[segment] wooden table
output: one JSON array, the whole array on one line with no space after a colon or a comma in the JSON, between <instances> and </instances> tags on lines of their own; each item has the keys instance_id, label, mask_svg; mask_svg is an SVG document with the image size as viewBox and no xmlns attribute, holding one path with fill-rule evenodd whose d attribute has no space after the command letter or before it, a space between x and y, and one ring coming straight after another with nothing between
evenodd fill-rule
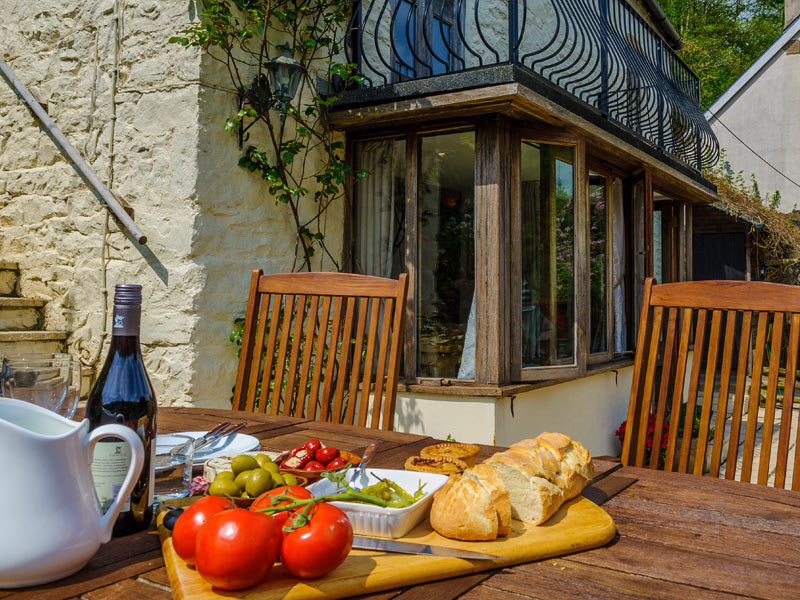
<instances>
[{"instance_id":1,"label":"wooden table","mask_svg":"<svg viewBox=\"0 0 800 600\"><path fill-rule=\"evenodd\" d=\"M599 477L583 493L610 513L617 525L619 535L606 547L567 556L363 597L372 600L423 600L460 598L466 600L613 598L800 598L800 493L707 478L624 467L609 461L596 461ZM97 600L117 598L169 599L171 595L156 530L115 539L103 546L87 567L72 577L45 586L16 591L0 591L0 598L55 600L78 598ZM266 449L285 449L315 436L327 444L353 451L360 451L374 438L383 440L373 466L402 468L405 458L435 440L422 436L349 427L292 418L199 409L158 409L159 432L207 429L222 420L242 419L251 424L243 431L259 438ZM478 459L491 455L497 448L483 446Z\"/></svg>"}]
</instances>

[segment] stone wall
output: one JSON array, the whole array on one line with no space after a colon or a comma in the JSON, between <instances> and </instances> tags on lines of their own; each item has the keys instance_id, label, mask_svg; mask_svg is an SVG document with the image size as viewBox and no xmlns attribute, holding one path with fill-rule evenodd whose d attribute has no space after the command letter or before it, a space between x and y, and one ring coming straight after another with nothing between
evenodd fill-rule
<instances>
[{"instance_id":1,"label":"stone wall","mask_svg":"<svg viewBox=\"0 0 800 600\"><path fill-rule=\"evenodd\" d=\"M114 1L8 0L0 3L0 35L3 58L45 106L52 118L100 177L134 207L134 219L148 238L147 246L137 245L110 220L106 254L109 324L115 283L140 282L144 288L142 343L147 368L161 405L228 406L236 370L235 347L227 340L235 318L244 314L251 270L288 271L293 265L294 229L288 208L267 197L265 183L236 166L240 153L234 136L223 131L225 119L237 111L232 85L217 64L196 50L169 44L168 39L194 17L195 3L182 0L128 0L120 3L118 82L112 92L114 60ZM105 209L4 82L0 87L0 260L20 263L22 296L47 298L46 327L69 332L68 350L88 363L103 359L103 262ZM341 256L342 206L333 206L328 215L333 256ZM330 261L319 260L314 269L331 269ZM256 133L249 143L260 142Z\"/></svg>"}]
</instances>

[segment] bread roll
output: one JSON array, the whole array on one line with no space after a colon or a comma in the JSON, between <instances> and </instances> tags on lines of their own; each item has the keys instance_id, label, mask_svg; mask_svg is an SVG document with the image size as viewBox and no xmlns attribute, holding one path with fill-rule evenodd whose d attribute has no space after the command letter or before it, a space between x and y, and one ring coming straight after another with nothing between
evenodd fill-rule
<instances>
[{"instance_id":1,"label":"bread roll","mask_svg":"<svg viewBox=\"0 0 800 600\"><path fill-rule=\"evenodd\" d=\"M508 451L494 455L486 462L497 471L509 496L512 517L534 525L542 523L556 512L564 500L564 495L561 489L545 478L540 476L536 465L520 453Z\"/></svg>"},{"instance_id":2,"label":"bread roll","mask_svg":"<svg viewBox=\"0 0 800 600\"><path fill-rule=\"evenodd\" d=\"M435 493L430 515L430 521L434 530L445 537L468 541L493 540L497 537L499 524L497 507L492 503L490 491L472 478L459 475L452 475L441 489Z\"/></svg>"}]
</instances>

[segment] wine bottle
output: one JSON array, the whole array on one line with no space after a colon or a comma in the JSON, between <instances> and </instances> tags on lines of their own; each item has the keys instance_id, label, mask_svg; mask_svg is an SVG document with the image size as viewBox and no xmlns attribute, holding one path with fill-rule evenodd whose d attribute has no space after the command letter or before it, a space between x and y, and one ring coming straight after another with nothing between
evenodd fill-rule
<instances>
[{"instance_id":1,"label":"wine bottle","mask_svg":"<svg viewBox=\"0 0 800 600\"><path fill-rule=\"evenodd\" d=\"M118 284L115 291L111 342L105 362L87 401L86 413L91 429L110 423L124 424L136 431L144 446L144 462L141 474L114 525L113 536L121 536L145 529L151 524L153 510L154 464L156 425L156 398L143 363L139 342L142 297L140 285ZM132 454L129 444L118 438L104 438L96 444L91 468L96 492L103 513L105 512L116 496L126 475Z\"/></svg>"}]
</instances>

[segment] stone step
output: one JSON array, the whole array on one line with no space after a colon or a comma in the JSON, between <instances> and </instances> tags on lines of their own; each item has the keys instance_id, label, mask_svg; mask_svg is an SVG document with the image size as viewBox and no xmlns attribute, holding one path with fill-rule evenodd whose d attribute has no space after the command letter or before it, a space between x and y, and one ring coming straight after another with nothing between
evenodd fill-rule
<instances>
[{"instance_id":1,"label":"stone step","mask_svg":"<svg viewBox=\"0 0 800 600\"><path fill-rule=\"evenodd\" d=\"M14 354L45 353L64 352L68 335L67 333L54 331L0 331L0 357Z\"/></svg>"},{"instance_id":2,"label":"stone step","mask_svg":"<svg viewBox=\"0 0 800 600\"><path fill-rule=\"evenodd\" d=\"M44 319L42 308L46 305L46 300L11 297L0 297L0 331L34 330L43 327Z\"/></svg>"},{"instance_id":3,"label":"stone step","mask_svg":"<svg viewBox=\"0 0 800 600\"><path fill-rule=\"evenodd\" d=\"M19 271L17 263L0 261L0 296L14 296L18 295L18 285Z\"/></svg>"}]
</instances>

